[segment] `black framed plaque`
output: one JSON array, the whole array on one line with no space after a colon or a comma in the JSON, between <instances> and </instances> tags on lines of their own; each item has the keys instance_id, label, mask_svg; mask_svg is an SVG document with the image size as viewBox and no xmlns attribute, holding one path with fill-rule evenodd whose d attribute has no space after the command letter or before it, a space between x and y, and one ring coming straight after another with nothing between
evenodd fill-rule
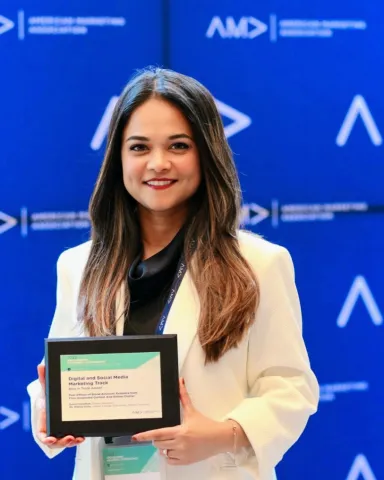
<instances>
[{"instance_id":1,"label":"black framed plaque","mask_svg":"<svg viewBox=\"0 0 384 480\"><path fill-rule=\"evenodd\" d=\"M130 435L141 432L180 424L179 379L177 345L177 335L166 335L99 337L75 338L49 338L45 340L47 435L59 438L69 435L88 437L114 437Z\"/></svg>"}]
</instances>

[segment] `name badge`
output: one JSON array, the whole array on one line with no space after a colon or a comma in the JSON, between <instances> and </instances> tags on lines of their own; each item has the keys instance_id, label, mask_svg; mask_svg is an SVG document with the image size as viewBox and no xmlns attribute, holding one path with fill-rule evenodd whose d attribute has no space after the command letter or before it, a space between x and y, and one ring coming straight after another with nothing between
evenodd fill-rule
<instances>
[{"instance_id":1,"label":"name badge","mask_svg":"<svg viewBox=\"0 0 384 480\"><path fill-rule=\"evenodd\" d=\"M160 465L158 450L151 443L116 446L112 446L104 445L102 454L103 466L104 480L161 480Z\"/></svg>"}]
</instances>

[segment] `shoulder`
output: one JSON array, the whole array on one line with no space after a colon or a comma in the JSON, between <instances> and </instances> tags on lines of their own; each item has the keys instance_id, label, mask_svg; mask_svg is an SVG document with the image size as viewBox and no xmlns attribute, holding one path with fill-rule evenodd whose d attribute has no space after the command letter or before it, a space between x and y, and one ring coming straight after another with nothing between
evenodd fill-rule
<instances>
[{"instance_id":1,"label":"shoulder","mask_svg":"<svg viewBox=\"0 0 384 480\"><path fill-rule=\"evenodd\" d=\"M277 244L272 242L265 239L261 236L253 232L246 230L238 230L237 235L238 241L240 245L240 248L246 252L261 253L267 255L273 255L285 248Z\"/></svg>"},{"instance_id":2,"label":"shoulder","mask_svg":"<svg viewBox=\"0 0 384 480\"><path fill-rule=\"evenodd\" d=\"M254 269L256 273L261 274L273 268L271 267L285 270L287 269L293 274L293 263L291 255L287 248L267 240L260 236L252 232L245 230L239 230L237 236L241 252L244 257Z\"/></svg>"},{"instance_id":3,"label":"shoulder","mask_svg":"<svg viewBox=\"0 0 384 480\"><path fill-rule=\"evenodd\" d=\"M92 242L88 241L73 247L64 250L59 256L57 263L59 268L63 268L66 270L83 269L88 259L90 253Z\"/></svg>"}]
</instances>

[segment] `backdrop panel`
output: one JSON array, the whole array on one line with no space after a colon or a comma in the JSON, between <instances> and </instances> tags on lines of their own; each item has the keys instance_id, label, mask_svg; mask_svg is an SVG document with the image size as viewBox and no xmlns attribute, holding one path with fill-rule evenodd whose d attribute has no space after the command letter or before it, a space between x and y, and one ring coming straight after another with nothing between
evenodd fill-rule
<instances>
[{"instance_id":1,"label":"backdrop panel","mask_svg":"<svg viewBox=\"0 0 384 480\"><path fill-rule=\"evenodd\" d=\"M382 138L384 127L382 82L383 76L383 57L378 51L383 35L379 18L381 8L377 2L292 2L274 1L262 2L225 0L185 2L179 0L172 2L170 55L172 68L200 79L214 94L224 119L241 177L244 197L244 225L268 239L286 246L292 252L303 308L304 332L314 368L322 386L322 399L318 415L312 418L305 434L278 467L278 477L282 479L380 479L384 474L380 455L384 446L381 434L383 423L382 409L384 389L380 380L383 332L382 268L384 259L383 242L383 191L384 169Z\"/></svg>"},{"instance_id":2,"label":"backdrop panel","mask_svg":"<svg viewBox=\"0 0 384 480\"><path fill-rule=\"evenodd\" d=\"M55 264L60 252L88 239L89 225L86 213L88 202L102 158L108 116L115 99L135 69L149 64L162 62L162 7L159 1L134 2L76 1L4 1L0 8L1 118L0 196L1 290L1 314L0 363L3 367L3 381L0 390L0 446L4 459L0 463L0 479L23 479L32 469L40 479L71 478L73 449L49 462L31 439L26 385L36 376L36 366L43 354L43 339L47 334L55 306L56 271Z\"/></svg>"}]
</instances>

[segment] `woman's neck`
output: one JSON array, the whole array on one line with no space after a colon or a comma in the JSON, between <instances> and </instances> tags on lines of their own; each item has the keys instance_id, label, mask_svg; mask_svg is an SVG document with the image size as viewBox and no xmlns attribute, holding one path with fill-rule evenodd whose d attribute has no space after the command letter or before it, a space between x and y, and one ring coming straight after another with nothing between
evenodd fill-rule
<instances>
[{"instance_id":1,"label":"woman's neck","mask_svg":"<svg viewBox=\"0 0 384 480\"><path fill-rule=\"evenodd\" d=\"M169 212L155 212L140 208L139 209L139 214L141 229L141 233L143 244L143 258L144 260L156 254L168 245L173 239L184 224L187 216L185 209Z\"/></svg>"}]
</instances>

